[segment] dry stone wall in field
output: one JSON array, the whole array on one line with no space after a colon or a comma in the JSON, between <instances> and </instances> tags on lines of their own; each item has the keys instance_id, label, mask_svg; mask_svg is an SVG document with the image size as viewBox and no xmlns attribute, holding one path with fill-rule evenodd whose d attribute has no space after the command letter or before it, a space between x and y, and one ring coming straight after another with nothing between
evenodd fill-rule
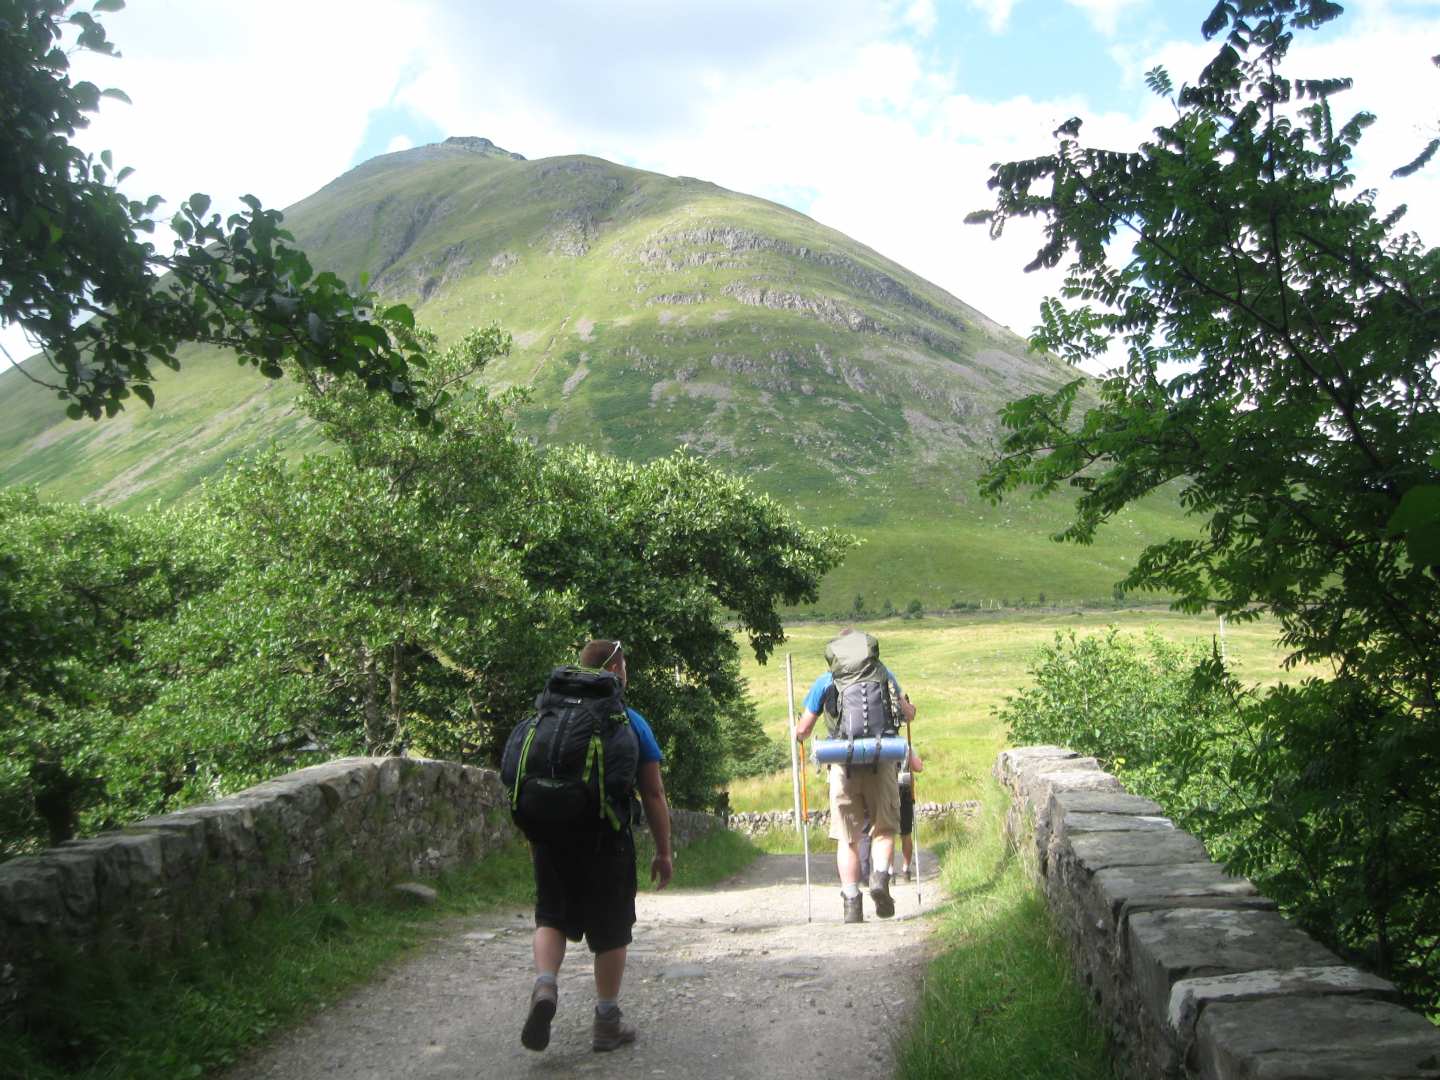
<instances>
[{"instance_id":1,"label":"dry stone wall in field","mask_svg":"<svg viewBox=\"0 0 1440 1080\"><path fill-rule=\"evenodd\" d=\"M1003 751L994 773L1013 798L1006 828L1015 842L1033 853L1036 872L1077 971L1097 1005L1126 1077L1141 1080L1413 1080L1440 1078L1440 1029L1400 1005L1394 985L1349 966L1276 912L1274 902L1209 860L1199 839L1176 828L1156 803L1129 793L1093 759L1048 745Z\"/></svg>"},{"instance_id":2,"label":"dry stone wall in field","mask_svg":"<svg viewBox=\"0 0 1440 1080\"><path fill-rule=\"evenodd\" d=\"M731 813L726 820L728 828L753 838L772 831L795 829L795 812L788 810ZM972 816L978 808L978 801L927 803L917 804L915 808L916 821L932 821ZM830 818L829 809L809 810L808 821L811 827L828 830ZM822 789L822 798L828 797Z\"/></svg>"}]
</instances>

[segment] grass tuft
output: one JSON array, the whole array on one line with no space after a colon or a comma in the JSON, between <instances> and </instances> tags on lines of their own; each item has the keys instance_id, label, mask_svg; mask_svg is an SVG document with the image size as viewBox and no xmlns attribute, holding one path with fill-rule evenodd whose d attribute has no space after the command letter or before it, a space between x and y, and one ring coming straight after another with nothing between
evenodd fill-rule
<instances>
[{"instance_id":1,"label":"grass tuft","mask_svg":"<svg viewBox=\"0 0 1440 1080\"><path fill-rule=\"evenodd\" d=\"M741 834L723 830L716 830L702 839L682 848L676 853L671 888L705 888L743 871L763 850ZM647 832L637 834L637 882L641 890L653 891L654 887L649 879L650 865L654 852L653 842Z\"/></svg>"},{"instance_id":2,"label":"grass tuft","mask_svg":"<svg viewBox=\"0 0 1440 1080\"><path fill-rule=\"evenodd\" d=\"M1033 885L1032 871L1003 837L1005 795L991 784L983 794L981 814L967 823L942 826L926 836L926 848L940 857L944 884L953 899L942 909L936 935L943 951L931 962L913 1024L896 1048L899 1080L936 1080L964 1075L969 1080L1113 1080L1102 1033L1073 974L1042 897Z\"/></svg>"}]
</instances>

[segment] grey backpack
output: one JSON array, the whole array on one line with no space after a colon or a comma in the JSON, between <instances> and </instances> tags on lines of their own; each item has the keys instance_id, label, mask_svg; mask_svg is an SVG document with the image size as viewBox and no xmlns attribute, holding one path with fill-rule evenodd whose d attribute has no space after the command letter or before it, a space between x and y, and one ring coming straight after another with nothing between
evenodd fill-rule
<instances>
[{"instance_id":1,"label":"grey backpack","mask_svg":"<svg viewBox=\"0 0 1440 1080\"><path fill-rule=\"evenodd\" d=\"M897 735L899 730L898 687L888 670L880 661L878 641L872 635L853 632L836 637L826 647L825 656L834 681L831 692L826 696L825 708L829 718L829 738L849 740Z\"/></svg>"}]
</instances>

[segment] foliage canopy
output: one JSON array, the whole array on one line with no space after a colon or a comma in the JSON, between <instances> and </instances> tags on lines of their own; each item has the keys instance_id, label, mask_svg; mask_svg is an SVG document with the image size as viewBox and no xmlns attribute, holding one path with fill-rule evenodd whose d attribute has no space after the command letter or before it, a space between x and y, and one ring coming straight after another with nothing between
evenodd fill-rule
<instances>
[{"instance_id":1,"label":"foliage canopy","mask_svg":"<svg viewBox=\"0 0 1440 1080\"><path fill-rule=\"evenodd\" d=\"M206 195L197 192L183 202L168 224L176 237L171 252L160 252L150 240L162 199L128 199L117 187L132 170L115 166L109 150L93 159L72 141L106 97L128 101L122 91L71 80L68 39L76 50L115 55L99 16L123 8L123 0L96 0L87 11L73 0L0 0L0 126L6 133L6 153L0 163L0 321L19 324L42 351L59 382L48 382L22 367L24 374L56 390L72 418L113 416L131 395L153 405L153 366L178 368L177 349L189 341L223 346L273 379L290 367L305 373L347 373L401 405L422 411L417 355L373 318L368 298L353 293L334 273L317 273L281 226L282 216L248 194L241 199L247 209L222 221ZM399 305L388 312L393 320L413 322L409 309Z\"/></svg>"},{"instance_id":2,"label":"foliage canopy","mask_svg":"<svg viewBox=\"0 0 1440 1080\"><path fill-rule=\"evenodd\" d=\"M1301 851L1331 852L1300 876L1329 939L1362 952L1433 997L1440 986L1440 956L1421 928L1435 925L1435 885L1440 884L1437 693L1440 670L1440 433L1440 253L1401 228L1405 208L1381 215L1373 191L1354 191L1353 151L1373 116L1336 117L1331 102L1351 85L1347 78L1293 78L1284 67L1294 33L1334 20L1341 8L1324 0L1221 0L1203 28L1224 43L1195 83L1175 89L1167 72L1152 71L1149 85L1174 103L1175 118L1132 152L1087 146L1076 118L1058 128L1055 153L994 167L995 208L970 216L998 234L1012 217L1039 217L1047 238L1030 267L1066 265L1063 298L1045 301L1033 342L1075 361L1101 356L1114 341L1124 342L1127 358L1099 384L1099 404L1076 416L1079 385L1012 403L1002 417L1008 433L982 484L992 497L1026 486L1045 493L1065 483L1077 490L1076 516L1060 538L1085 543L1121 508L1164 485L1178 484L1183 506L1206 523L1200 536L1149 546L1123 584L1171 593L1186 610L1210 609L1237 620L1273 611L1295 659L1332 665L1335 678L1253 701L1249 727L1264 738L1234 742L1224 768L1245 793L1231 812L1261 815L1274 826L1266 840L1234 853L1244 871L1295 863Z\"/></svg>"},{"instance_id":3,"label":"foliage canopy","mask_svg":"<svg viewBox=\"0 0 1440 1080\"><path fill-rule=\"evenodd\" d=\"M309 379L300 403L330 440L330 449L288 465L278 450L236 466L181 512L132 518L104 511L47 505L28 492L3 493L0 544L0 632L25 648L0 660L0 748L8 752L0 786L7 854L225 792L310 761L346 754L411 752L489 764L553 667L589 637L620 637L631 661L628 699L650 719L667 757L667 784L678 805L707 806L728 777L767 746L739 673L736 622L762 659L784 635L775 606L813 599L817 583L850 544L838 533L803 528L772 501L695 457L679 455L636 466L580 449L543 450L516 436L510 417L518 393L491 397L471 383L510 340L492 327L441 350L425 332L390 328L424 358L431 378L422 407L444 422L426 423L343 377Z\"/></svg>"}]
</instances>

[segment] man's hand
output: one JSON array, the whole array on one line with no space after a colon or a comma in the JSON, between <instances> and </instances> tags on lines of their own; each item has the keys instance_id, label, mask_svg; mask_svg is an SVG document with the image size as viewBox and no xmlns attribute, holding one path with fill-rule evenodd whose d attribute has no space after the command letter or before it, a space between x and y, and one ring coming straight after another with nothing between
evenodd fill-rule
<instances>
[{"instance_id":1,"label":"man's hand","mask_svg":"<svg viewBox=\"0 0 1440 1080\"><path fill-rule=\"evenodd\" d=\"M671 856L658 854L652 859L650 877L651 883L655 884L658 880L657 890L662 890L667 886L673 875L673 860Z\"/></svg>"},{"instance_id":2,"label":"man's hand","mask_svg":"<svg viewBox=\"0 0 1440 1080\"><path fill-rule=\"evenodd\" d=\"M902 694L900 705L901 712L907 722L913 721L916 713L915 707L911 702L907 694Z\"/></svg>"}]
</instances>

